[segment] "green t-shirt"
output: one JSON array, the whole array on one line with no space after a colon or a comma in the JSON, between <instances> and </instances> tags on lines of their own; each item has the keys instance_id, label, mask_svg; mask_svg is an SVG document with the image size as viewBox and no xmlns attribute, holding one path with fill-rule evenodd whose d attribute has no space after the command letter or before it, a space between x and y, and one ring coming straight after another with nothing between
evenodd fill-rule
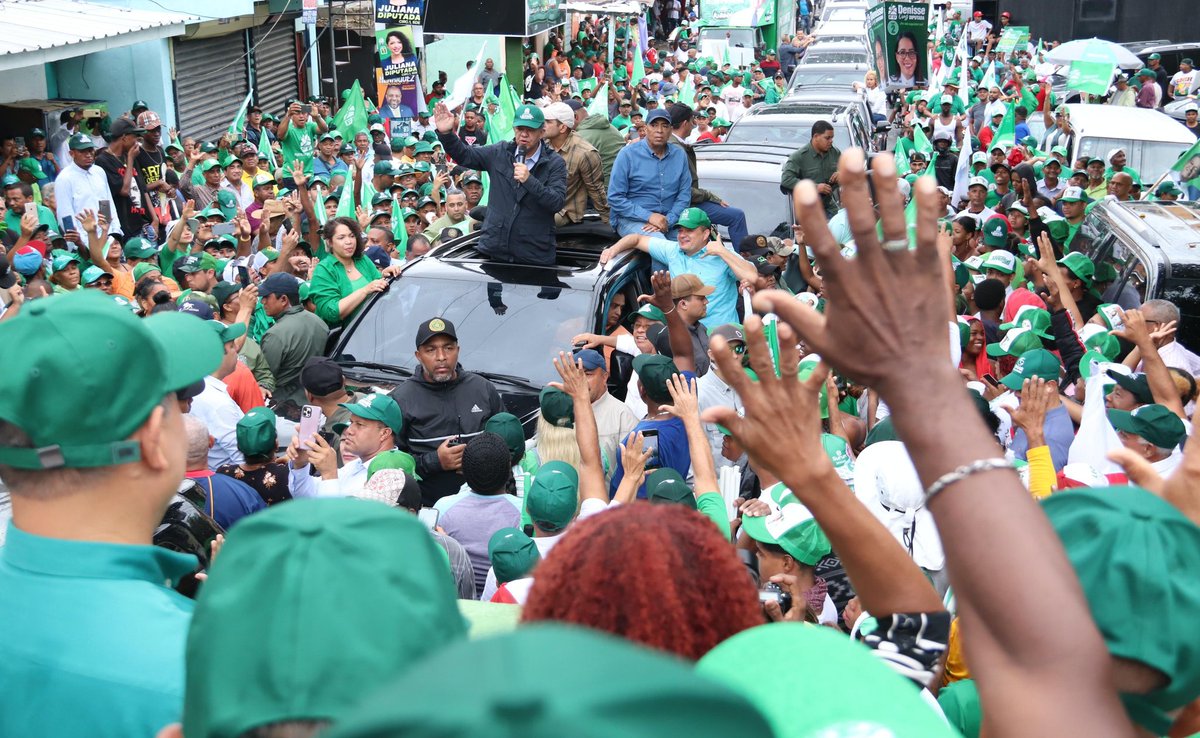
<instances>
[{"instance_id":1,"label":"green t-shirt","mask_svg":"<svg viewBox=\"0 0 1200 738\"><path fill-rule=\"evenodd\" d=\"M285 134L280 141L282 150L283 166L285 170L290 169L292 162L298 159L302 160L305 166L305 173L311 175L313 171L313 158L319 129L316 123L310 120L302 129L290 124Z\"/></svg>"},{"instance_id":2,"label":"green t-shirt","mask_svg":"<svg viewBox=\"0 0 1200 738\"><path fill-rule=\"evenodd\" d=\"M37 205L38 220L39 224L43 225L56 232L60 232L60 227L54 214L50 209L42 205ZM8 230L18 234L20 233L20 216L17 211L9 209L5 215L4 222Z\"/></svg>"},{"instance_id":3,"label":"green t-shirt","mask_svg":"<svg viewBox=\"0 0 1200 738\"><path fill-rule=\"evenodd\" d=\"M853 490L854 486L854 463L849 451L849 447L845 440L833 434L822 433L822 445L825 452L833 463L835 470L841 479Z\"/></svg>"}]
</instances>

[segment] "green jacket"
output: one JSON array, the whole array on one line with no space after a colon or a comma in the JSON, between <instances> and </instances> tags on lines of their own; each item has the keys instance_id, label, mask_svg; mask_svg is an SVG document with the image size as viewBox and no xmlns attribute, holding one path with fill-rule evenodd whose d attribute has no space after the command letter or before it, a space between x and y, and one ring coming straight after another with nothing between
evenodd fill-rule
<instances>
[{"instance_id":1,"label":"green jacket","mask_svg":"<svg viewBox=\"0 0 1200 738\"><path fill-rule=\"evenodd\" d=\"M609 122L606 117L599 115L590 115L579 123L576 133L595 148L601 157L605 187L607 188L615 160L620 151L624 148L625 142L620 133Z\"/></svg>"},{"instance_id":2,"label":"green jacket","mask_svg":"<svg viewBox=\"0 0 1200 738\"><path fill-rule=\"evenodd\" d=\"M329 330L323 321L300 306L292 306L277 318L275 323L263 336L261 344L262 352L270 366L276 381L274 397L277 404L291 399L298 405L304 405L306 398L300 380L301 370L309 358L323 354Z\"/></svg>"},{"instance_id":3,"label":"green jacket","mask_svg":"<svg viewBox=\"0 0 1200 738\"><path fill-rule=\"evenodd\" d=\"M321 260L313 270L310 286L310 297L313 301L316 309L316 315L323 320L331 327L336 327L343 322L339 314L338 305L341 299L349 295L352 291L350 278L339 260L331 256ZM363 254L353 263L361 275L369 280L379 279L381 275L375 265Z\"/></svg>"},{"instance_id":4,"label":"green jacket","mask_svg":"<svg viewBox=\"0 0 1200 738\"><path fill-rule=\"evenodd\" d=\"M835 147L831 147L824 155L818 154L809 143L793 152L786 161L781 175L781 192L790 196L797 182L803 179L809 179L815 184L828 183L829 178L836 172L841 152ZM821 195L827 217L832 217L838 209L832 195Z\"/></svg>"}]
</instances>

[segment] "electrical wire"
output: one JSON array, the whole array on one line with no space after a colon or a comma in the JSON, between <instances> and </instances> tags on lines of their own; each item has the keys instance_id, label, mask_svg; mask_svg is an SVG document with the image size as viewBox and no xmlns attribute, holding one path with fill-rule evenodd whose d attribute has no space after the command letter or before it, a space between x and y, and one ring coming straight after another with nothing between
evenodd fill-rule
<instances>
[{"instance_id":1,"label":"electrical wire","mask_svg":"<svg viewBox=\"0 0 1200 738\"><path fill-rule=\"evenodd\" d=\"M287 4L278 14L274 22L264 35L260 38L245 52L237 58L211 73L215 75L241 62L251 55L258 47L262 43L267 40L277 27L286 12L290 7L294 0L287 0ZM155 0L150 1L155 2Z\"/></svg>"}]
</instances>

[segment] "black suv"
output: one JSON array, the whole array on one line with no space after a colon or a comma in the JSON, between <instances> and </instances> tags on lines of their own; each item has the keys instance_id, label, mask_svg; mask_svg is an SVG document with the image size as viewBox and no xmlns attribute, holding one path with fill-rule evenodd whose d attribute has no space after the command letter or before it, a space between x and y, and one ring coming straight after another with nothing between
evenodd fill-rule
<instances>
[{"instance_id":1,"label":"black suv","mask_svg":"<svg viewBox=\"0 0 1200 738\"><path fill-rule=\"evenodd\" d=\"M640 251L626 253L605 267L599 264L600 251L616 242L616 234L593 214L582 224L557 230L557 263L553 266L512 265L490 261L475 249L480 234L472 233L447 243L406 265L387 291L373 297L333 342L332 356L342 366L350 385L390 388L405 380L416 369L415 332L420 322L437 315L454 323L461 348L460 361L465 369L485 376L497 386L508 410L518 416L531 436L538 411L538 393L549 382L559 378L551 363L559 351L572 349L571 338L582 332L604 333L607 312L617 294L625 295L624 317L637 306L637 295L649 293L650 260ZM623 399L631 373L631 361L614 351L609 384L613 394Z\"/></svg>"},{"instance_id":2,"label":"black suv","mask_svg":"<svg viewBox=\"0 0 1200 738\"><path fill-rule=\"evenodd\" d=\"M1097 264L1110 263L1117 272L1117 280L1105 289L1104 301L1119 303L1127 307L1152 299L1166 299L1178 306L1182 317L1175 337L1192 351L1200 350L1200 203L1189 202L1142 201L1121 203L1105 199L1087 215L1073 246L1079 245Z\"/></svg>"}]
</instances>

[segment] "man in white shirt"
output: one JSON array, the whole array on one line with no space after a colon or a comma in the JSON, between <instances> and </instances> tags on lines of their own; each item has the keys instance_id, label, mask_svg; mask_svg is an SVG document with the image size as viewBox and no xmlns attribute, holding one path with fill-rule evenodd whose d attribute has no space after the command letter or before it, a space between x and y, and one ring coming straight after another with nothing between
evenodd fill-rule
<instances>
[{"instance_id":1,"label":"man in white shirt","mask_svg":"<svg viewBox=\"0 0 1200 738\"><path fill-rule=\"evenodd\" d=\"M1177 342L1173 334L1156 340L1160 356L1167 367L1173 367L1185 370L1194 377L1200 376L1200 357ZM1150 330L1155 331L1172 322L1178 327L1181 320L1179 308L1168 300L1154 299L1144 303L1141 309ZM1143 371L1140 363L1137 370Z\"/></svg>"},{"instance_id":2,"label":"man in white shirt","mask_svg":"<svg viewBox=\"0 0 1200 738\"><path fill-rule=\"evenodd\" d=\"M742 107L742 100L746 90L742 85L742 75L736 72L731 78L729 86L720 92L720 96L728 111L732 115L734 110Z\"/></svg>"},{"instance_id":3,"label":"man in white shirt","mask_svg":"<svg viewBox=\"0 0 1200 738\"><path fill-rule=\"evenodd\" d=\"M396 448L396 439L402 427L402 417L399 405L387 394L370 394L353 403L343 403L338 406L350 412L350 423L334 425L334 430L341 433L340 450L345 463L339 469L335 449L318 433L307 439L295 437L288 451L292 497L323 497L356 496L366 484L368 464L376 455ZM316 473L316 477L309 473L310 464ZM302 442L307 444L307 449L299 447Z\"/></svg>"},{"instance_id":4,"label":"man in white shirt","mask_svg":"<svg viewBox=\"0 0 1200 738\"><path fill-rule=\"evenodd\" d=\"M68 139L68 147L72 163L66 164L55 180L56 216L60 223L74 222L77 215L85 210L101 212L100 202L107 202L111 235L123 235L105 172L95 165L95 144L89 136L78 132Z\"/></svg>"},{"instance_id":5,"label":"man in white shirt","mask_svg":"<svg viewBox=\"0 0 1200 738\"><path fill-rule=\"evenodd\" d=\"M633 432L639 420L626 404L617 399L607 391L608 370L603 354L595 349L585 349L575 353L574 358L582 362L584 371L587 376L593 410L597 424L606 481L610 478L620 452L619 441Z\"/></svg>"},{"instance_id":6,"label":"man in white shirt","mask_svg":"<svg viewBox=\"0 0 1200 738\"><path fill-rule=\"evenodd\" d=\"M237 323L227 326L216 320L210 320L209 324L219 335L224 344L225 354L221 364L213 373L204 378L205 389L193 399L190 413L204 423L214 441L209 451L209 468L214 470L226 465L243 463L245 458L237 446L236 427L244 414L239 406L230 396L226 385L222 380L235 370L238 359L237 349L234 342L246 333L245 323Z\"/></svg>"},{"instance_id":7,"label":"man in white shirt","mask_svg":"<svg viewBox=\"0 0 1200 738\"><path fill-rule=\"evenodd\" d=\"M969 46L970 44L972 54L977 54L982 53L986 44L987 37L992 28L992 24L983 18L983 14L979 11L975 11L972 20L966 24L966 30Z\"/></svg>"},{"instance_id":8,"label":"man in white shirt","mask_svg":"<svg viewBox=\"0 0 1200 738\"><path fill-rule=\"evenodd\" d=\"M707 408L718 407L729 407L740 413L743 409L743 405L737 394L725 381L715 360L712 360L709 371L698 379L698 404L701 415ZM726 459L722 454L724 436L715 423L703 423L704 429L718 470L722 467L735 465L735 462ZM741 355L745 350L746 345L743 330L738 325L730 323L716 327L709 336L722 336L735 354Z\"/></svg>"}]
</instances>

